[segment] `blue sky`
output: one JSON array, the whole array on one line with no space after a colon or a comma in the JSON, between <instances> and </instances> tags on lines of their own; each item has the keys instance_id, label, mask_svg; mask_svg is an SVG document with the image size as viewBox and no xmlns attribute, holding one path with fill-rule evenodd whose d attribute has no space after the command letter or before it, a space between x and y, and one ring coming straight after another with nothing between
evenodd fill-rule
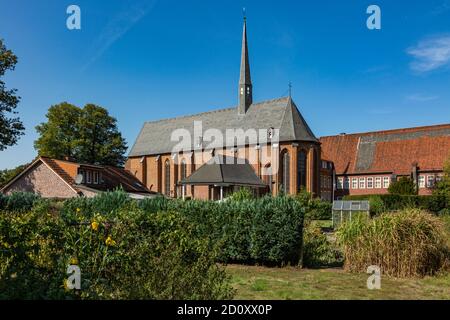
<instances>
[{"instance_id":1,"label":"blue sky","mask_svg":"<svg viewBox=\"0 0 450 320\"><path fill-rule=\"evenodd\" d=\"M131 147L144 121L153 120L234 106L237 102L243 6L247 10L250 60L255 102L287 95L289 81L293 86L292 96L316 136L445 123L450 123L450 0L408 1L282 1L221 1L85 0L56 0L24 1L0 0L0 36L20 59L15 71L7 73L5 80L8 88L17 88L22 100L17 110L26 127L26 132L17 145L0 152L0 169L9 168L32 160L36 154L32 143L37 137L34 127L45 120L46 111L51 105L66 101L81 106L91 102L105 107L118 121L119 128ZM371 3L381 7L382 30L368 30L366 26L366 9ZM66 7L76 3L81 9L81 30L67 30L66 25Z\"/></svg>"}]
</instances>

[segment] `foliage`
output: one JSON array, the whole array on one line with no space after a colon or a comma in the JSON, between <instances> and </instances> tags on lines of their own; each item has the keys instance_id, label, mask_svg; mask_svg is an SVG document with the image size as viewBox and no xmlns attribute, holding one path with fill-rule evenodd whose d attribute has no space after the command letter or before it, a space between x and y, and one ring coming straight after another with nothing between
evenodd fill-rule
<instances>
[{"instance_id":1,"label":"foliage","mask_svg":"<svg viewBox=\"0 0 450 320\"><path fill-rule=\"evenodd\" d=\"M371 208L371 214L379 214L383 212L401 210L409 208L418 208L430 211L431 212L437 214L442 210L449 207L450 205L449 199L444 196L440 195L427 196L423 195L397 195L386 194L382 195L371 195L349 196L344 197L344 200L369 200L371 205L375 204L376 208Z\"/></svg>"},{"instance_id":2,"label":"foliage","mask_svg":"<svg viewBox=\"0 0 450 320\"><path fill-rule=\"evenodd\" d=\"M317 224L310 222L304 227L303 250L303 266L311 268L313 267L334 266L342 265L343 259L342 254L334 243L329 240L326 235L322 233L321 229Z\"/></svg>"},{"instance_id":3,"label":"foliage","mask_svg":"<svg viewBox=\"0 0 450 320\"><path fill-rule=\"evenodd\" d=\"M402 195L416 195L417 193L417 188L414 182L410 178L406 177L400 177L397 181L393 181L390 185L388 189L389 194Z\"/></svg>"},{"instance_id":4,"label":"foliage","mask_svg":"<svg viewBox=\"0 0 450 320\"><path fill-rule=\"evenodd\" d=\"M196 231L200 236L209 238L220 247L218 261L227 262L241 262L248 263L252 262L272 264L298 263L300 259L301 249L304 208L293 198L284 196L274 197L267 196L259 199L237 201L211 202L194 200L190 201L170 200L159 198L143 200L138 205L147 212L152 213L168 210L182 213L186 218L196 226Z\"/></svg>"},{"instance_id":5,"label":"foliage","mask_svg":"<svg viewBox=\"0 0 450 320\"><path fill-rule=\"evenodd\" d=\"M447 198L448 199L448 203L450 203L450 158L445 162L444 167L444 175L442 178L442 180L437 183L433 191L433 195L443 196Z\"/></svg>"},{"instance_id":6,"label":"foliage","mask_svg":"<svg viewBox=\"0 0 450 320\"><path fill-rule=\"evenodd\" d=\"M109 115L108 111L104 108L91 104L87 104L83 109L66 102L50 107L46 116L48 121L37 126L36 129L39 134L39 138L35 142L35 147L40 155L58 159L71 158L76 161L94 164L111 165L123 165L125 159L124 154L127 148L126 143L117 127L117 120Z\"/></svg>"},{"instance_id":7,"label":"foliage","mask_svg":"<svg viewBox=\"0 0 450 320\"><path fill-rule=\"evenodd\" d=\"M16 95L17 89L12 89L8 90L5 85L5 82L1 79L7 70L14 70L17 63L17 58L12 51L7 49L2 39L0 39L0 151L4 150L8 147L16 144L20 136L23 135L24 127L22 123L18 117L9 117L8 114L14 115L17 113L15 110L21 98Z\"/></svg>"},{"instance_id":8,"label":"foliage","mask_svg":"<svg viewBox=\"0 0 450 320\"><path fill-rule=\"evenodd\" d=\"M0 213L0 299L175 299L228 299L232 297L233 291L229 284L229 279L224 270L215 263L216 250L208 250L210 244L208 240L197 236L194 227L180 214L173 212L162 212L150 214L138 209L132 210L128 209L116 211L107 218L101 215L86 215L80 211L75 212L78 221L67 224L58 214L45 213L51 203L43 202L31 211L19 214L8 212ZM81 272L81 291L68 291L66 269L69 264L79 265Z\"/></svg>"},{"instance_id":9,"label":"foliage","mask_svg":"<svg viewBox=\"0 0 450 320\"><path fill-rule=\"evenodd\" d=\"M13 179L22 172L23 172L24 169L29 166L29 164L26 164L18 166L16 168L12 169L8 169L0 170L0 188L1 188L7 184L7 183Z\"/></svg>"},{"instance_id":10,"label":"foliage","mask_svg":"<svg viewBox=\"0 0 450 320\"><path fill-rule=\"evenodd\" d=\"M23 212L28 211L32 209L34 202L41 198L39 196L33 193L23 192L15 192L9 195L3 195L0 200L0 210L2 209L8 211L19 212Z\"/></svg>"},{"instance_id":11,"label":"foliage","mask_svg":"<svg viewBox=\"0 0 450 320\"><path fill-rule=\"evenodd\" d=\"M345 258L344 269L353 272L365 272L367 267L371 265L378 265L384 274L396 277L415 277L435 274L447 266L449 259L449 249L446 243L446 236L442 221L438 218L426 212L416 209L406 209L397 213L385 213L373 219L355 219L341 226L337 233L339 243L343 248Z\"/></svg>"},{"instance_id":12,"label":"foliage","mask_svg":"<svg viewBox=\"0 0 450 320\"><path fill-rule=\"evenodd\" d=\"M311 194L304 189L303 189L294 197L305 210L305 219L310 220L330 220L332 211L332 203L327 201L322 200L317 198L313 198Z\"/></svg>"},{"instance_id":13,"label":"foliage","mask_svg":"<svg viewBox=\"0 0 450 320\"><path fill-rule=\"evenodd\" d=\"M239 201L250 200L254 198L252 191L248 188L241 187L238 191L233 193L229 198L228 200L233 201Z\"/></svg>"}]
</instances>

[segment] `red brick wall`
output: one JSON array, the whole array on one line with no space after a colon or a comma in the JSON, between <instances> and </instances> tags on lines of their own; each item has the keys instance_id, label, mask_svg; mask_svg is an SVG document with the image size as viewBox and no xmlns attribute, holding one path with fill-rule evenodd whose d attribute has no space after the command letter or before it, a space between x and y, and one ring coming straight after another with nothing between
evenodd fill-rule
<instances>
[{"instance_id":1,"label":"red brick wall","mask_svg":"<svg viewBox=\"0 0 450 320\"><path fill-rule=\"evenodd\" d=\"M153 191L164 193L166 181L165 182L164 165L166 159L170 161L170 182L170 195L181 197L181 188L176 186L179 181L181 160L185 158L187 165L187 177L193 172L193 162L197 169L213 157L209 151L206 152L197 152L194 154L188 153L180 156L174 160L169 154L145 156L146 165L141 164L142 157L134 157L128 159L125 167L142 182L146 181L146 186ZM320 196L320 146L313 143L307 143L300 142L296 143L281 143L278 149L280 153L284 150L288 150L290 157L290 193L295 194L298 192L297 187L297 152L300 150L305 150L307 154L307 190L313 193L317 196ZM244 148L238 148L237 152L233 153L230 149L221 150L217 150L215 154L224 154L230 156L235 156L248 159L255 155L259 155L257 163L252 163L255 173L262 178L262 170L269 162L274 170L278 167L277 158L271 146L262 146L259 151L253 146L248 146ZM185 195L200 199L209 199L208 187L204 186L191 187L187 186ZM273 195L277 194L280 186L280 175L275 174L272 179L274 183L272 187ZM191 161L190 157L195 157L195 161ZM265 157L260 159L261 154Z\"/></svg>"}]
</instances>

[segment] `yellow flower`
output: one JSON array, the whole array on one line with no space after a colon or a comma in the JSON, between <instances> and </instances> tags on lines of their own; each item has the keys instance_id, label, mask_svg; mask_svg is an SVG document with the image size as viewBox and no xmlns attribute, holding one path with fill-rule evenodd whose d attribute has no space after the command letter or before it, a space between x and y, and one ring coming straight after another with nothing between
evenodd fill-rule
<instances>
[{"instance_id":1,"label":"yellow flower","mask_svg":"<svg viewBox=\"0 0 450 320\"><path fill-rule=\"evenodd\" d=\"M99 223L95 221L94 220L91 224L91 228L95 231L98 231Z\"/></svg>"},{"instance_id":2,"label":"yellow flower","mask_svg":"<svg viewBox=\"0 0 450 320\"><path fill-rule=\"evenodd\" d=\"M73 265L78 265L78 259L76 257L72 257L70 261L70 264Z\"/></svg>"},{"instance_id":3,"label":"yellow flower","mask_svg":"<svg viewBox=\"0 0 450 320\"><path fill-rule=\"evenodd\" d=\"M76 212L78 213L82 210L80 208L76 208Z\"/></svg>"},{"instance_id":4,"label":"yellow flower","mask_svg":"<svg viewBox=\"0 0 450 320\"><path fill-rule=\"evenodd\" d=\"M109 246L115 246L116 244L116 242L110 237L112 236L108 236L105 242L106 245Z\"/></svg>"}]
</instances>

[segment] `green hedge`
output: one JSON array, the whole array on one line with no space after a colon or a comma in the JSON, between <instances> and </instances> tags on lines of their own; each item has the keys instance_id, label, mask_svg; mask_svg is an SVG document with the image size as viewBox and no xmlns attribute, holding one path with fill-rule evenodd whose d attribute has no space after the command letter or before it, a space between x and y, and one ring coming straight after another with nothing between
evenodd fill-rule
<instances>
[{"instance_id":1,"label":"green hedge","mask_svg":"<svg viewBox=\"0 0 450 320\"><path fill-rule=\"evenodd\" d=\"M345 196L343 200L369 200L371 205L371 214L379 214L386 211L401 210L407 208L418 208L430 211L431 212L437 214L444 209L449 207L450 205L448 198L444 196L438 195L423 196L419 195L403 195L386 194L382 195L367 195L349 196Z\"/></svg>"},{"instance_id":2,"label":"green hedge","mask_svg":"<svg viewBox=\"0 0 450 320\"><path fill-rule=\"evenodd\" d=\"M299 263L301 255L303 222L304 218L304 209L299 202L290 197L282 196L278 197L267 197L251 200L229 201L222 202L169 200L160 198L143 200L139 204L140 208L149 213L153 213L166 210L180 212L191 222L195 225L199 236L208 238L220 246L219 260L223 262L232 262L280 264L290 263L295 264Z\"/></svg>"}]
</instances>

